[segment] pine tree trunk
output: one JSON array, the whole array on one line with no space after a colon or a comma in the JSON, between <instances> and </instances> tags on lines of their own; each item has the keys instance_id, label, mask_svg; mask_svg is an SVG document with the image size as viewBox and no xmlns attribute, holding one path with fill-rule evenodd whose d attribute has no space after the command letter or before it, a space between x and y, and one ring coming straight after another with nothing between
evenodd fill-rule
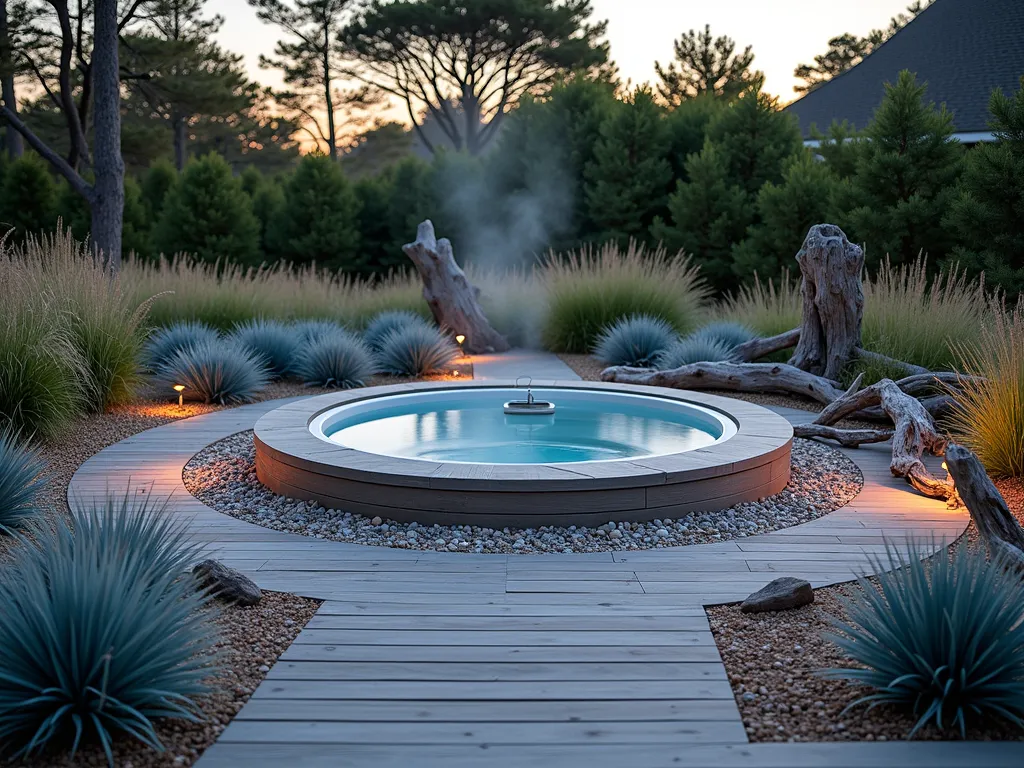
<instances>
[{"instance_id":1,"label":"pine tree trunk","mask_svg":"<svg viewBox=\"0 0 1024 768\"><path fill-rule=\"evenodd\" d=\"M187 143L186 126L184 117L176 113L172 114L172 126L175 161L175 167L179 172L183 171L187 160Z\"/></svg>"},{"instance_id":2,"label":"pine tree trunk","mask_svg":"<svg viewBox=\"0 0 1024 768\"><path fill-rule=\"evenodd\" d=\"M124 192L124 166L120 144L121 131L117 0L95 0L95 23L93 64L94 90L94 154L95 180L91 205L91 228L93 244L112 271L116 273L120 269Z\"/></svg>"},{"instance_id":3,"label":"pine tree trunk","mask_svg":"<svg viewBox=\"0 0 1024 768\"><path fill-rule=\"evenodd\" d=\"M17 116L17 105L10 40L7 7L7 0L0 0L0 74L0 87L3 103ZM9 156L13 159L21 156L23 152L23 140L21 134L12 127L7 125L4 132L5 148Z\"/></svg>"},{"instance_id":4,"label":"pine tree trunk","mask_svg":"<svg viewBox=\"0 0 1024 768\"><path fill-rule=\"evenodd\" d=\"M799 341L789 364L829 379L838 379L844 367L861 345L861 329L864 301L861 279L865 255L860 247L850 243L840 227L829 224L819 224L811 227L797 258L802 276L803 315Z\"/></svg>"},{"instance_id":5,"label":"pine tree trunk","mask_svg":"<svg viewBox=\"0 0 1024 768\"><path fill-rule=\"evenodd\" d=\"M416 241L403 246L403 250L416 266L423 283L423 295L429 306L438 325L465 337L462 347L468 353L504 352L510 348L507 340L491 327L477 300L478 290L470 284L463 271L454 260L451 244L446 238L436 240L432 221L426 220L418 226Z\"/></svg>"}]
</instances>

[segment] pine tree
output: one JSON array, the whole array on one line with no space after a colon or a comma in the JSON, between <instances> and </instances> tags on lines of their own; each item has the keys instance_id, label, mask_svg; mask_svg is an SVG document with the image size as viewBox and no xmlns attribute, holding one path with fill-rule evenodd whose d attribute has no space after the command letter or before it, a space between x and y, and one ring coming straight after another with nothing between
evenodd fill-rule
<instances>
[{"instance_id":1,"label":"pine tree","mask_svg":"<svg viewBox=\"0 0 1024 768\"><path fill-rule=\"evenodd\" d=\"M431 166L416 157L410 157L395 165L392 169L388 207L388 222L389 242L380 256L380 265L385 268L408 266L409 261L402 250L402 245L414 240L418 224L426 218L436 218L438 213L434 205L430 185ZM435 230L442 236L449 236L435 220Z\"/></svg>"},{"instance_id":2,"label":"pine tree","mask_svg":"<svg viewBox=\"0 0 1024 768\"><path fill-rule=\"evenodd\" d=\"M674 178L686 181L685 163L690 155L700 151L704 144L709 125L726 107L727 102L723 99L709 95L686 100L669 112L666 119L670 138L670 159Z\"/></svg>"},{"instance_id":3,"label":"pine tree","mask_svg":"<svg viewBox=\"0 0 1024 768\"><path fill-rule=\"evenodd\" d=\"M249 164L243 171L239 177L243 191L252 198L256 192L265 182L265 178L258 168Z\"/></svg>"},{"instance_id":4,"label":"pine tree","mask_svg":"<svg viewBox=\"0 0 1024 768\"><path fill-rule=\"evenodd\" d=\"M20 157L10 162L7 166L0 191L0 234L10 232L14 242L22 242L26 235L52 231L57 225L57 187L44 161L33 152L26 152Z\"/></svg>"},{"instance_id":5,"label":"pine tree","mask_svg":"<svg viewBox=\"0 0 1024 768\"><path fill-rule=\"evenodd\" d=\"M763 81L763 73L750 69L755 58L749 45L741 53L735 53L735 42L727 36L713 38L710 32L710 26L706 25L702 33L691 29L674 43L675 60L663 68L659 61L654 65L661 82L657 88L662 98L671 105L677 105L686 100L704 95L720 96L730 100L737 98L746 88Z\"/></svg>"},{"instance_id":6,"label":"pine tree","mask_svg":"<svg viewBox=\"0 0 1024 768\"><path fill-rule=\"evenodd\" d=\"M865 142L863 134L855 129L849 122L845 120L841 122L834 121L826 133L822 134L812 125L811 138L820 142L814 152L820 155L837 179L850 179L856 172L857 164L864 148Z\"/></svg>"},{"instance_id":7,"label":"pine tree","mask_svg":"<svg viewBox=\"0 0 1024 768\"><path fill-rule=\"evenodd\" d=\"M931 256L934 263L949 254L953 245L953 232L942 222L955 194L955 184L961 169L962 148L952 138L953 128L951 116L943 107L939 109L924 100L926 87L918 84L913 73L902 71L895 85L887 84L884 100L864 133L867 138L850 187L843 224L851 239L865 243L868 267L877 267L887 254L894 266L911 262L922 252Z\"/></svg>"},{"instance_id":8,"label":"pine tree","mask_svg":"<svg viewBox=\"0 0 1024 768\"><path fill-rule=\"evenodd\" d=\"M716 290L725 291L735 283L731 252L734 244L741 240L753 217L753 210L747 194L729 174L728 166L721 150L709 140L701 151L690 156L686 164L687 182L680 182L668 202L669 223L657 218L651 227L652 237L663 242L670 251L683 250L701 267L701 273Z\"/></svg>"},{"instance_id":9,"label":"pine tree","mask_svg":"<svg viewBox=\"0 0 1024 768\"><path fill-rule=\"evenodd\" d=\"M168 193L153 233L154 249L168 256L178 253L187 253L204 262L232 262L255 265L259 260L259 223L253 213L250 199L243 191L240 183L232 174L230 166L218 155L211 153L190 161L177 182Z\"/></svg>"},{"instance_id":10,"label":"pine tree","mask_svg":"<svg viewBox=\"0 0 1024 768\"><path fill-rule=\"evenodd\" d=\"M324 154L305 155L286 183L284 189L284 206L274 222L268 224L268 241L273 249L284 258L295 263L315 263L322 267L352 271L361 269L363 256L360 247L357 223L359 202L352 185L345 175L337 161Z\"/></svg>"},{"instance_id":11,"label":"pine tree","mask_svg":"<svg viewBox=\"0 0 1024 768\"><path fill-rule=\"evenodd\" d=\"M785 162L802 149L802 143L795 118L779 109L778 100L767 93L750 90L715 117L708 125L707 139L715 144L725 165L729 179L743 188L749 195L754 196L766 182L780 182Z\"/></svg>"},{"instance_id":12,"label":"pine tree","mask_svg":"<svg viewBox=\"0 0 1024 768\"><path fill-rule=\"evenodd\" d=\"M749 281L756 275L763 280L775 278L794 263L794 258L809 228L828 219L832 197L837 181L826 163L815 160L809 152L802 152L788 160L779 185L769 182L759 190L756 202L757 223L750 227L746 238L733 249L733 273L742 280Z\"/></svg>"},{"instance_id":13,"label":"pine tree","mask_svg":"<svg viewBox=\"0 0 1024 768\"><path fill-rule=\"evenodd\" d=\"M142 187L142 198L151 219L155 222L162 211L166 196L178 180L178 174L172 163L165 159L158 159L151 164L143 178Z\"/></svg>"},{"instance_id":14,"label":"pine tree","mask_svg":"<svg viewBox=\"0 0 1024 768\"><path fill-rule=\"evenodd\" d=\"M261 183L250 194L254 214L259 222L260 232L259 243L263 261L269 263L279 260L282 256L276 248L270 237L271 228L276 225L283 213L285 205L285 196L281 184L275 179L262 179Z\"/></svg>"},{"instance_id":15,"label":"pine tree","mask_svg":"<svg viewBox=\"0 0 1024 768\"><path fill-rule=\"evenodd\" d=\"M667 125L662 110L654 101L653 93L648 88L640 88L612 112L602 125L593 160L586 167L586 196L589 215L598 231L598 238L615 240L622 244L631 238L645 239L653 218L663 212L673 170L668 160L670 141Z\"/></svg>"},{"instance_id":16,"label":"pine tree","mask_svg":"<svg viewBox=\"0 0 1024 768\"><path fill-rule=\"evenodd\" d=\"M125 176L125 199L122 220L122 250L125 255L132 253L142 258L151 256L150 228L152 220L143 199L141 187L133 178ZM64 227L78 240L85 241L91 237L91 214L88 203L68 183L61 183L57 197L57 209Z\"/></svg>"},{"instance_id":17,"label":"pine tree","mask_svg":"<svg viewBox=\"0 0 1024 768\"><path fill-rule=\"evenodd\" d=\"M397 259L397 254L391 251L392 238L389 226L390 204L392 192L392 173L387 172L374 176L364 176L355 182L355 192L359 202L359 227L361 248L365 258L365 271L384 273L403 264Z\"/></svg>"},{"instance_id":18,"label":"pine tree","mask_svg":"<svg viewBox=\"0 0 1024 768\"><path fill-rule=\"evenodd\" d=\"M979 145L966 153L964 173L958 192L948 216L947 225L955 229L961 244L953 251L953 258L975 273L984 271L989 282L999 285L1011 295L1024 293L1024 77L1022 87L1012 98L997 90L991 96L992 129L997 139L996 143Z\"/></svg>"}]
</instances>

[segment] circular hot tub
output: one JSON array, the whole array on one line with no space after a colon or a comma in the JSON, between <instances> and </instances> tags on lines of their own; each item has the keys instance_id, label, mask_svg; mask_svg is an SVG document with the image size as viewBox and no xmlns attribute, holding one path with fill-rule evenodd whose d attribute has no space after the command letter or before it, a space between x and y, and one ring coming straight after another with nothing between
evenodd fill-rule
<instances>
[{"instance_id":1,"label":"circular hot tub","mask_svg":"<svg viewBox=\"0 0 1024 768\"><path fill-rule=\"evenodd\" d=\"M506 413L505 404L524 397L526 389L490 382L459 384L443 382L400 385L322 395L282 406L261 418L255 428L258 479L278 494L313 501L327 507L403 521L507 527L536 527L542 525L595 525L609 521L674 518L691 511L717 509L775 494L788 483L792 429L786 420L760 406L707 394L658 388L584 382L535 384L533 397L554 404L554 413Z\"/></svg>"}]
</instances>

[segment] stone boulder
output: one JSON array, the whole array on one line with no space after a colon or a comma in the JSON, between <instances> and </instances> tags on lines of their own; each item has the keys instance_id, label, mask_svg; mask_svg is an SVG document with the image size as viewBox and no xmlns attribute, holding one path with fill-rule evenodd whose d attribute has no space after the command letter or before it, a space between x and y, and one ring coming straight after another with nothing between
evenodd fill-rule
<instances>
[{"instance_id":1,"label":"stone boulder","mask_svg":"<svg viewBox=\"0 0 1024 768\"><path fill-rule=\"evenodd\" d=\"M202 589L207 589L218 598L243 606L249 606L257 604L262 598L261 590L252 580L239 571L228 567L215 559L208 559L196 565L192 572L197 579Z\"/></svg>"},{"instance_id":2,"label":"stone boulder","mask_svg":"<svg viewBox=\"0 0 1024 768\"><path fill-rule=\"evenodd\" d=\"M741 605L741 612L750 613L787 610L800 607L814 602L814 593L810 583L804 580L791 577L781 577L770 582L764 587L750 595Z\"/></svg>"}]
</instances>

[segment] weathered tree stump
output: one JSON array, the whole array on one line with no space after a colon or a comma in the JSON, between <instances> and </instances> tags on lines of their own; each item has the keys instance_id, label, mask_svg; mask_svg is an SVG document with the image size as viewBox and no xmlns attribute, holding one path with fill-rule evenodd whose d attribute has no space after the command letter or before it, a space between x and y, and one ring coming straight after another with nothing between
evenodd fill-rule
<instances>
[{"instance_id":1,"label":"weathered tree stump","mask_svg":"<svg viewBox=\"0 0 1024 768\"><path fill-rule=\"evenodd\" d=\"M796 257L801 270L803 303L801 332L790 364L806 371L832 379L838 378L843 368L861 345L861 329L864 301L861 279L865 255L860 247L850 243L841 229L833 224L819 224L811 227Z\"/></svg>"},{"instance_id":2,"label":"weathered tree stump","mask_svg":"<svg viewBox=\"0 0 1024 768\"><path fill-rule=\"evenodd\" d=\"M468 353L503 352L509 349L508 341L490 325L479 304L477 288L470 284L465 274L455 261L450 241L446 238L436 239L432 222L426 219L418 227L416 241L403 246L403 251L414 263L423 283L423 295L438 325L466 338L461 347Z\"/></svg>"},{"instance_id":3,"label":"weathered tree stump","mask_svg":"<svg viewBox=\"0 0 1024 768\"><path fill-rule=\"evenodd\" d=\"M701 362L663 371L623 366L610 367L602 371L601 378L606 381L690 389L717 389L750 392L766 392L797 395L808 397L822 403L831 403L843 394L836 386L834 382L783 363L753 363Z\"/></svg>"},{"instance_id":4,"label":"weathered tree stump","mask_svg":"<svg viewBox=\"0 0 1024 768\"><path fill-rule=\"evenodd\" d=\"M1010 511L1005 501L989 477L977 456L967 449L957 444L949 444L945 454L947 470L953 479L959 497L966 507L991 555L1002 558L1010 565L1019 570L1024 570L1024 530Z\"/></svg>"}]
</instances>

